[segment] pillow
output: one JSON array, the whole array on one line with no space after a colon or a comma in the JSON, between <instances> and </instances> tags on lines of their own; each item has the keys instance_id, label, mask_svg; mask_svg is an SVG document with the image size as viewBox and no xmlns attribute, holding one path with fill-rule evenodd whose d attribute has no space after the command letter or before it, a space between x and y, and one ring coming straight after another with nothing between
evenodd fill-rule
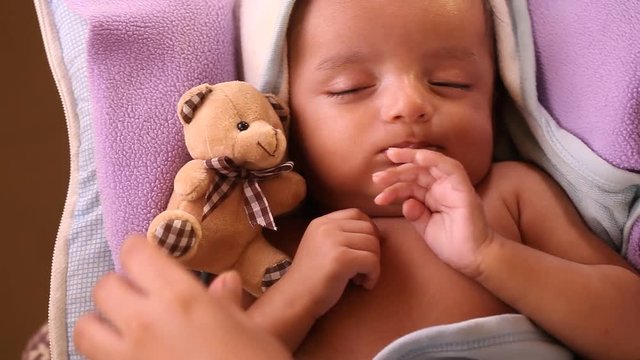
<instances>
[{"instance_id":1,"label":"pillow","mask_svg":"<svg viewBox=\"0 0 640 360\"><path fill-rule=\"evenodd\" d=\"M49 321L52 353L57 358L80 358L73 346L71 336L75 322L80 315L92 309L91 290L98 278L106 272L119 268L117 254L126 234L133 232L143 232L154 215L164 208L172 189L172 178L188 157L183 142L181 126L175 113L176 103L184 91L199 83L228 81L236 78L235 68L233 0L143 0L134 2L123 0L106 0L99 2L83 0L36 0L35 4L51 68L60 93L67 120L71 156L69 190L54 251Z\"/></svg>"}]
</instances>

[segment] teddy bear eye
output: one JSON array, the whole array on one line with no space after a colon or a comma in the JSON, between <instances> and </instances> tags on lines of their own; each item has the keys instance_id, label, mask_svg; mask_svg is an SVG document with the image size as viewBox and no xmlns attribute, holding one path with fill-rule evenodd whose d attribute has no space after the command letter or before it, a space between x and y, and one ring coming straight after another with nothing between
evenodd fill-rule
<instances>
[{"instance_id":1,"label":"teddy bear eye","mask_svg":"<svg viewBox=\"0 0 640 360\"><path fill-rule=\"evenodd\" d=\"M244 121L241 121L237 123L237 126L238 130L243 131L247 130L249 128L249 124L248 123Z\"/></svg>"}]
</instances>

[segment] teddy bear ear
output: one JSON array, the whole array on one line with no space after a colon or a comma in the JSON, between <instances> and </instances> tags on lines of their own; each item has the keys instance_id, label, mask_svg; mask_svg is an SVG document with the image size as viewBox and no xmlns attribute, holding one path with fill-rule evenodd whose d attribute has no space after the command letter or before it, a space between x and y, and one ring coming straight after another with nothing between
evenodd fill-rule
<instances>
[{"instance_id":1,"label":"teddy bear ear","mask_svg":"<svg viewBox=\"0 0 640 360\"><path fill-rule=\"evenodd\" d=\"M213 89L210 84L202 84L191 89L186 92L181 98L178 104L178 113L180 120L183 124L190 124L194 117L195 117L195 113L198 108L202 104L205 97L211 93Z\"/></svg>"},{"instance_id":2,"label":"teddy bear ear","mask_svg":"<svg viewBox=\"0 0 640 360\"><path fill-rule=\"evenodd\" d=\"M273 94L267 93L269 94L264 94L265 97L271 105L280 119L285 130L285 133L289 128L289 120L290 120L288 108L282 105L277 96Z\"/></svg>"}]
</instances>

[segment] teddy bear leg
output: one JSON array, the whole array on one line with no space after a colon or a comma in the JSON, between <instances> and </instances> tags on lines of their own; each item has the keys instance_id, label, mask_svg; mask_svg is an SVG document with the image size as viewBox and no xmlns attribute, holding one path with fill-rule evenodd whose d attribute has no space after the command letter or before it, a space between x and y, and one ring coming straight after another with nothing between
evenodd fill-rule
<instances>
[{"instance_id":1,"label":"teddy bear leg","mask_svg":"<svg viewBox=\"0 0 640 360\"><path fill-rule=\"evenodd\" d=\"M199 221L192 215L182 210L176 209L164 211L154 218L149 227L147 233L147 239L163 248L169 254L174 257L183 259L194 253L197 246L202 236L202 229Z\"/></svg>"},{"instance_id":2,"label":"teddy bear leg","mask_svg":"<svg viewBox=\"0 0 640 360\"><path fill-rule=\"evenodd\" d=\"M266 239L260 234L247 247L234 266L234 269L238 271L242 279L245 289L253 295L258 297L285 274L287 269L291 265L291 261L288 256L268 243Z\"/></svg>"}]
</instances>

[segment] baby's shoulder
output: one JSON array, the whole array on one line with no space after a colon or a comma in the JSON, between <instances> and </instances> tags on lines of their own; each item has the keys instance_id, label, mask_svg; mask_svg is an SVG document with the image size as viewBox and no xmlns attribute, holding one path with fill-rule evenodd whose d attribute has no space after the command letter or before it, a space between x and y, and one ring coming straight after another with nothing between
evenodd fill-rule
<instances>
[{"instance_id":1,"label":"baby's shoulder","mask_svg":"<svg viewBox=\"0 0 640 360\"><path fill-rule=\"evenodd\" d=\"M523 162L513 161L505 161L492 164L491 170L483 180L477 187L479 195L484 199L500 198L505 204L511 208L533 200L545 198L549 195L556 193L559 189L559 187L552 178L539 168L534 165Z\"/></svg>"},{"instance_id":2,"label":"baby's shoulder","mask_svg":"<svg viewBox=\"0 0 640 360\"><path fill-rule=\"evenodd\" d=\"M518 161L503 161L499 162L492 163L491 173L496 175L509 177L514 176L527 176L539 174L545 174L542 170L535 165L526 162Z\"/></svg>"},{"instance_id":3,"label":"baby's shoulder","mask_svg":"<svg viewBox=\"0 0 640 360\"><path fill-rule=\"evenodd\" d=\"M532 187L546 186L555 184L554 180L542 170L535 165L523 162L514 161L495 162L485 180L491 187L496 187L504 191L508 190L515 191L529 190Z\"/></svg>"}]
</instances>

